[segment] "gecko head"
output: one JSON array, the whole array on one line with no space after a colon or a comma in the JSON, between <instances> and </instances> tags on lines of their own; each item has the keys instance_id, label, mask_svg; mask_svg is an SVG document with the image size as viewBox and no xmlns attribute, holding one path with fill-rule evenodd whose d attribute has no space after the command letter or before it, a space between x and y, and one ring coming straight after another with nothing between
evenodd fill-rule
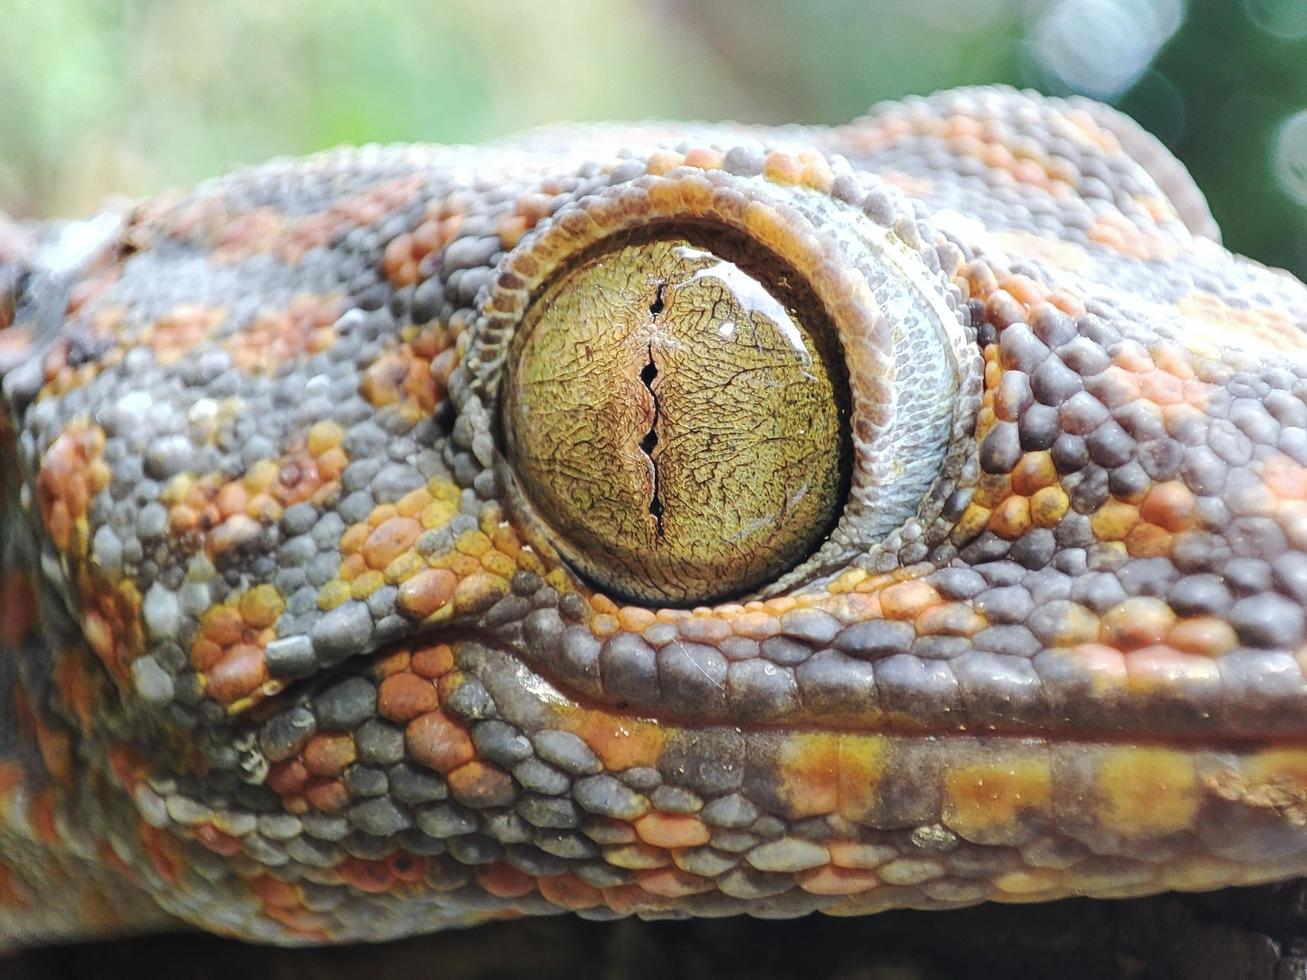
<instances>
[{"instance_id":1,"label":"gecko head","mask_svg":"<svg viewBox=\"0 0 1307 980\"><path fill-rule=\"evenodd\" d=\"M791 913L1222 884L1305 866L1302 645L1307 576L1307 418L1301 336L1195 285L1227 281L1274 311L1305 308L1303 290L1191 236L1143 169L1064 109L1010 94L949 111L1010 118L1093 162L992 174L964 149L989 130L961 122L950 210L931 195L930 180L848 163L915 124L898 116L797 145L686 145L579 167L494 153L448 163L374 150L212 186L144 213L40 356L5 377L43 573L53 586L47 625L71 611L92 667L109 680L105 710L83 712L82 757L128 791L121 847L153 849L142 875L185 916L265 938L379 938L516 911ZM176 284L194 274L197 295L224 295L241 274L260 284L254 301L175 305ZM251 204L290 187L318 202L326 186L352 188L319 214L308 205L271 215ZM1141 298L1115 282L1148 249L1165 302ZM1062 241L1002 228L1023 213L1061 222ZM1203 272L1178 285L1161 264L1183 251ZM65 683L69 712L87 698Z\"/></svg>"}]
</instances>

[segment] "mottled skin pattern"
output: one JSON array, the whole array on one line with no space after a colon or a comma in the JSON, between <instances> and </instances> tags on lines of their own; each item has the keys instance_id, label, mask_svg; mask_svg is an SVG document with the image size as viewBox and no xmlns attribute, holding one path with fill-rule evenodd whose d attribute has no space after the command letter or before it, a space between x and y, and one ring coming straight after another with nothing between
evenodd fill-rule
<instances>
[{"instance_id":1,"label":"mottled skin pattern","mask_svg":"<svg viewBox=\"0 0 1307 980\"><path fill-rule=\"evenodd\" d=\"M353 149L257 169L81 223L0 231L0 946L186 923L278 944L379 939L523 914L795 916L1210 888L1307 874L1307 287L1222 249L1202 198L1178 163L1126 118L1094 104L977 88L882 107L837 129L661 125L550 130L488 148ZM503 454L498 392L516 323L571 253L608 235L659 228L728 228L808 280L840 335L852 402L853 476L840 521L814 555L739 601L658 609L626 602L565 564Z\"/></svg>"}]
</instances>

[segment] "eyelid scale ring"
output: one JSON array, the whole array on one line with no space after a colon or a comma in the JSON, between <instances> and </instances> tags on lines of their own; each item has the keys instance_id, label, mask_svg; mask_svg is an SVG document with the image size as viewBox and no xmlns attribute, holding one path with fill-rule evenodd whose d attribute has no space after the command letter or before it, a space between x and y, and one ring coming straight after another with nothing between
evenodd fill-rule
<instances>
[{"instance_id":1,"label":"eyelid scale ring","mask_svg":"<svg viewBox=\"0 0 1307 980\"><path fill-rule=\"evenodd\" d=\"M930 523L961 467L962 436L972 427L980 396L981 365L959 290L950 280L961 259L960 250L919 222L906 198L871 175L854 173L839 156L829 160L812 150L759 153L746 147L727 150L657 151L645 161L628 160L612 168L610 185L568 204L530 233L502 260L483 297L449 390L460 415L454 434L485 465L493 464L519 506L523 497L500 449L495 421L500 411L500 388L517 329L540 291L579 255L611 238L659 226L692 225L733 231L803 277L836 327L852 401L853 475L847 505L827 542L808 560L760 590L762 595L793 588L855 560L868 560L882 540L911 522Z\"/></svg>"}]
</instances>

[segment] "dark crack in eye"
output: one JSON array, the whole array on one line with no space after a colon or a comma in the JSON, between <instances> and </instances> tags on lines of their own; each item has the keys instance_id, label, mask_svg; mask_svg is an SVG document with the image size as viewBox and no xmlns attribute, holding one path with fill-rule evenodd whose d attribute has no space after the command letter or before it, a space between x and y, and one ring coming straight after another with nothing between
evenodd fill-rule
<instances>
[{"instance_id":1,"label":"dark crack in eye","mask_svg":"<svg viewBox=\"0 0 1307 980\"><path fill-rule=\"evenodd\" d=\"M837 338L824 308L797 276L767 253L732 236L665 229L657 238L605 241L556 274L531 304L516 337L503 392L505 445L527 495L551 531L555 545L573 567L611 592L642 602L675 605L695 604L746 593L796 565L817 548L839 518L850 479L849 391Z\"/></svg>"}]
</instances>

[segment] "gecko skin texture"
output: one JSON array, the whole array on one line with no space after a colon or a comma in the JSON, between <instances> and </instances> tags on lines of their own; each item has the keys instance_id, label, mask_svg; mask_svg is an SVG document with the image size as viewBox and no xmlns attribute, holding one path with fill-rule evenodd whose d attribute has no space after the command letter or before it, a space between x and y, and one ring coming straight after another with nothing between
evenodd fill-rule
<instances>
[{"instance_id":1,"label":"gecko skin texture","mask_svg":"<svg viewBox=\"0 0 1307 980\"><path fill-rule=\"evenodd\" d=\"M1307 875L1307 287L1228 251L1185 169L1128 118L1093 102L977 87L889 104L838 128L655 124L554 128L483 147L372 147L274 163L82 221L0 229L0 947L179 925L280 944L378 940L524 915L572 912L588 918L832 914L1209 889Z\"/></svg>"}]
</instances>

